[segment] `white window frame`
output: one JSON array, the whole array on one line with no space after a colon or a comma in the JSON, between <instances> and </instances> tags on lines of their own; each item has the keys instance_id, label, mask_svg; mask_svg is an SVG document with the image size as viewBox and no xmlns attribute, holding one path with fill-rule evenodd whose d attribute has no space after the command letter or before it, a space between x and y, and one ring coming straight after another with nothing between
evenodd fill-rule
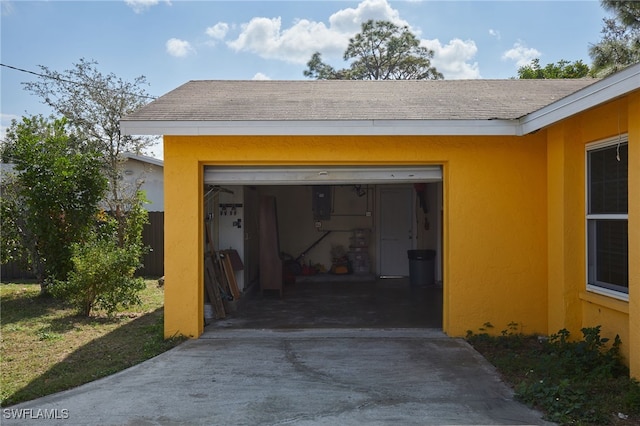
<instances>
[{"instance_id":1,"label":"white window frame","mask_svg":"<svg viewBox=\"0 0 640 426\"><path fill-rule=\"evenodd\" d=\"M589 214L590 198L590 181L589 158L589 153L597 149L605 148L615 146L619 144L628 144L628 135L624 134L615 137L587 144L585 151L585 267L586 291L625 301L629 300L628 292L623 292L589 283L590 271L591 266L589 265L590 251L592 248L590 244L590 221L601 219L616 220L626 220L628 224L628 210L626 214L600 214Z\"/></svg>"}]
</instances>

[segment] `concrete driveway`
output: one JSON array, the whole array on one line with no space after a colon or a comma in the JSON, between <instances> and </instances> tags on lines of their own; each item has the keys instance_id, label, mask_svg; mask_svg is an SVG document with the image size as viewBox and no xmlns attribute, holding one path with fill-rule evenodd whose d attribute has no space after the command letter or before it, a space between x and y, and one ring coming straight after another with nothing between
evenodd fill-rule
<instances>
[{"instance_id":1,"label":"concrete driveway","mask_svg":"<svg viewBox=\"0 0 640 426\"><path fill-rule=\"evenodd\" d=\"M341 425L546 424L540 414L513 400L512 393L499 379L492 366L463 340L449 338L439 331L427 329L352 329L291 329L287 330L225 329L206 332L200 339L188 341L169 351L132 368L71 390L3 409L1 424L40 425L46 424L85 425Z\"/></svg>"}]
</instances>

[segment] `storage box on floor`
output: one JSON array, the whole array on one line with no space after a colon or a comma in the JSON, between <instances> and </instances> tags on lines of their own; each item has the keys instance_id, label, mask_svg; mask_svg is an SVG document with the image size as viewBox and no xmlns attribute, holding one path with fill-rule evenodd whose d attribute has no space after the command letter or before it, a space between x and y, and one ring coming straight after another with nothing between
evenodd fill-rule
<instances>
[{"instance_id":1,"label":"storage box on floor","mask_svg":"<svg viewBox=\"0 0 640 426\"><path fill-rule=\"evenodd\" d=\"M350 241L349 251L348 255L351 262L353 273L358 274L366 274L370 273L371 267L370 257L369 253L370 233L370 229L354 229Z\"/></svg>"}]
</instances>

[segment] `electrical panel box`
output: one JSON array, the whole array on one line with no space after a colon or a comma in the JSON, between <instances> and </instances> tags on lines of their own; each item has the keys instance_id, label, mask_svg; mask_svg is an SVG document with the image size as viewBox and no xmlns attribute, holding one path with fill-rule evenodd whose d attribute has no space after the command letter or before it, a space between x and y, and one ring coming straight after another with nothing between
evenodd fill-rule
<instances>
[{"instance_id":1,"label":"electrical panel box","mask_svg":"<svg viewBox=\"0 0 640 426\"><path fill-rule=\"evenodd\" d=\"M312 205L313 215L315 220L329 220L331 216L331 186L312 186Z\"/></svg>"}]
</instances>

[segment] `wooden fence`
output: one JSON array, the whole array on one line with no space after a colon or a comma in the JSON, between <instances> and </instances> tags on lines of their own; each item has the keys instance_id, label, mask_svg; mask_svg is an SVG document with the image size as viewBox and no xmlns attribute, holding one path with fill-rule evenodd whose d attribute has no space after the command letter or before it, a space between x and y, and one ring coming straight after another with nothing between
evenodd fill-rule
<instances>
[{"instance_id":1,"label":"wooden fence","mask_svg":"<svg viewBox=\"0 0 640 426\"><path fill-rule=\"evenodd\" d=\"M164 212L149 212L149 224L145 225L143 229L143 241L144 245L150 247L152 250L143 257L143 267L138 271L137 275L147 277L160 277L164 275Z\"/></svg>"},{"instance_id":2,"label":"wooden fence","mask_svg":"<svg viewBox=\"0 0 640 426\"><path fill-rule=\"evenodd\" d=\"M151 251L144 256L142 261L144 266L138 271L136 275L145 277L156 278L164 275L164 212L149 212L149 223L143 227L143 241L144 245L150 247ZM4 282L17 279L33 279L36 277L31 272L27 271L16 262L10 262L0 266L0 280Z\"/></svg>"}]
</instances>

